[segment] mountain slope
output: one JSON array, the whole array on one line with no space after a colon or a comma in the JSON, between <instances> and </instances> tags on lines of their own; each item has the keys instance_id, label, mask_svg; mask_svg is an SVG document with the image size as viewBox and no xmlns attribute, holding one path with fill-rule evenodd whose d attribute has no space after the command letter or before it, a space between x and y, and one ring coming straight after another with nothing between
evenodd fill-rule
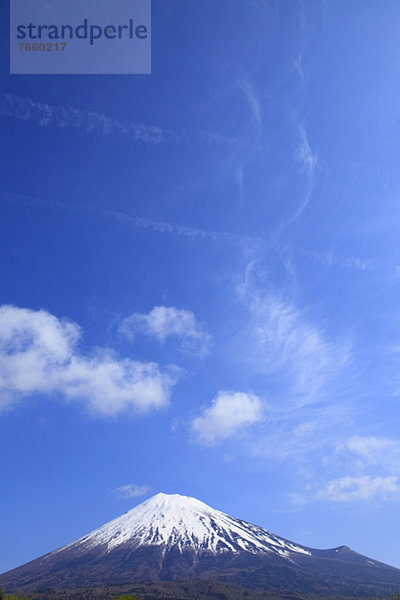
<instances>
[{"instance_id":1,"label":"mountain slope","mask_svg":"<svg viewBox=\"0 0 400 600\"><path fill-rule=\"evenodd\" d=\"M193 498L176 495L158 494L135 508L77 541L57 551L61 552L66 548L76 548L83 547L88 550L105 546L108 552L127 544L135 548L145 545L163 546L167 548L190 549L197 554L204 552L218 553L247 551L253 553L273 552L286 557L292 552L310 554L307 550L274 535L261 528L231 517Z\"/></svg>"},{"instance_id":2,"label":"mountain slope","mask_svg":"<svg viewBox=\"0 0 400 600\"><path fill-rule=\"evenodd\" d=\"M177 495L158 494L125 514L76 541L1 576L2 585L9 590L86 587L104 585L126 585L135 582L163 582L195 579L206 580L214 579L259 590L301 593L325 591L335 595L348 595L400 590L400 570L355 553L345 546L328 550L312 549L286 540L262 528L229 516L195 499Z\"/></svg>"}]
</instances>

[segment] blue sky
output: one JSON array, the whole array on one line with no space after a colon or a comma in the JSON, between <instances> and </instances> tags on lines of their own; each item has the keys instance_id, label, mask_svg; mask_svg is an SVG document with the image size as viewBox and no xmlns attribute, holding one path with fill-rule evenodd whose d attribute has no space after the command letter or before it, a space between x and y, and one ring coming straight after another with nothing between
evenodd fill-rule
<instances>
[{"instance_id":1,"label":"blue sky","mask_svg":"<svg viewBox=\"0 0 400 600\"><path fill-rule=\"evenodd\" d=\"M152 76L9 76L6 3L1 6L0 163L0 259L1 277L0 346L1 526L0 571L5 571L75 539L160 491L191 495L223 511L255 523L302 544L325 548L345 544L360 552L400 567L398 550L400 486L400 316L399 195L400 83L399 4L358 1L152 0Z\"/></svg>"}]
</instances>

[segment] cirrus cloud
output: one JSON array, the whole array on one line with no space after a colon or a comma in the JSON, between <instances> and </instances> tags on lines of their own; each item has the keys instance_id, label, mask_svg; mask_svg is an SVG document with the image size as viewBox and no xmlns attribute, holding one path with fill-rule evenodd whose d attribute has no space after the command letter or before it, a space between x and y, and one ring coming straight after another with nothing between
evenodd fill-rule
<instances>
[{"instance_id":1,"label":"cirrus cloud","mask_svg":"<svg viewBox=\"0 0 400 600\"><path fill-rule=\"evenodd\" d=\"M366 475L357 477L347 476L330 481L323 489L318 492L317 497L320 499L324 499L335 502L342 502L370 500L376 499L381 500L388 500L399 496L400 492L400 484L398 476L388 476L384 477L380 476L374 477Z\"/></svg>"},{"instance_id":2,"label":"cirrus cloud","mask_svg":"<svg viewBox=\"0 0 400 600\"><path fill-rule=\"evenodd\" d=\"M336 459L340 455L341 464L345 464L351 472L347 475L329 481L317 492L317 498L336 502L377 500L384 501L395 499L400 499L400 481L397 474L400 466L400 443L398 439L370 436L356 435L337 445Z\"/></svg>"},{"instance_id":3,"label":"cirrus cloud","mask_svg":"<svg viewBox=\"0 0 400 600\"><path fill-rule=\"evenodd\" d=\"M350 344L342 342L331 342L327 340L322 329L316 324L307 319L295 305L270 295L264 297L256 293L250 298L250 321L253 331L248 356L258 364L260 368L280 379L287 389L285 403L289 398L299 407L321 401L330 385L351 361Z\"/></svg>"},{"instance_id":4,"label":"cirrus cloud","mask_svg":"<svg viewBox=\"0 0 400 600\"><path fill-rule=\"evenodd\" d=\"M400 463L400 441L397 439L392 439L383 437L367 436L362 436L358 435L350 438L338 449L349 453L358 459L358 466L363 467L367 467L371 465L377 465L381 468L389 468L398 470Z\"/></svg>"}]
</instances>

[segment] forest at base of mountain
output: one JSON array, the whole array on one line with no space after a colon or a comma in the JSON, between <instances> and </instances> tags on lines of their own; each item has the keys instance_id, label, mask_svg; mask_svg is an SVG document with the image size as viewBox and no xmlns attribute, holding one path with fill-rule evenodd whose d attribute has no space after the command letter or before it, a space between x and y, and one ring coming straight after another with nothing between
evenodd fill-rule
<instances>
[{"instance_id":1,"label":"forest at base of mountain","mask_svg":"<svg viewBox=\"0 0 400 600\"><path fill-rule=\"evenodd\" d=\"M241 587L214 581L192 581L151 583L135 585L95 587L75 589L54 589L31 593L27 595L0 593L0 600L337 600L337 596L324 591L319 594L292 594L283 592L279 595L271 591L265 591L258 589L248 590ZM341 596L339 600L400 600L400 591L399 593L365 596Z\"/></svg>"}]
</instances>

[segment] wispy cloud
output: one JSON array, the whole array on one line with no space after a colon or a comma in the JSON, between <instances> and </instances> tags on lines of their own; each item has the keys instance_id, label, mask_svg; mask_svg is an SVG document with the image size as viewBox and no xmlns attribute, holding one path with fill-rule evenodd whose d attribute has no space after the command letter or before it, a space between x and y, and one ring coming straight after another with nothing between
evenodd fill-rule
<instances>
[{"instance_id":1,"label":"wispy cloud","mask_svg":"<svg viewBox=\"0 0 400 600\"><path fill-rule=\"evenodd\" d=\"M317 263L330 267L342 267L362 271L368 271L377 267L377 263L374 261L353 256L346 256L338 254L334 251L322 252L318 252L297 247L296 251L306 257Z\"/></svg>"},{"instance_id":2,"label":"wispy cloud","mask_svg":"<svg viewBox=\"0 0 400 600\"><path fill-rule=\"evenodd\" d=\"M386 501L395 499L400 500L400 481L398 475L400 464L400 440L381 437L356 435L349 438L336 446L336 451L330 458L330 465L341 470L345 469L349 474L329 480L318 490L316 495L317 499L336 502L371 501Z\"/></svg>"},{"instance_id":3,"label":"wispy cloud","mask_svg":"<svg viewBox=\"0 0 400 600\"><path fill-rule=\"evenodd\" d=\"M190 311L173 307L155 306L148 314L138 313L134 313L122 321L120 328L120 332L127 338L132 340L136 336L142 334L156 339L160 342L164 342L169 337L180 339L187 350L203 355L207 352L211 341L211 337L198 322L194 314Z\"/></svg>"},{"instance_id":4,"label":"wispy cloud","mask_svg":"<svg viewBox=\"0 0 400 600\"><path fill-rule=\"evenodd\" d=\"M398 476L374 477L365 475L357 477L347 476L330 481L325 487L318 492L317 498L334 502L356 502L374 500L381 500L385 501L400 498L400 484Z\"/></svg>"},{"instance_id":5,"label":"wispy cloud","mask_svg":"<svg viewBox=\"0 0 400 600\"><path fill-rule=\"evenodd\" d=\"M298 136L298 143L296 148L295 157L296 162L300 169L300 171L306 178L306 184L305 189L300 195L297 207L287 221L281 228L283 230L294 223L303 213L307 207L311 199L314 188L315 171L316 171L318 161L316 153L311 148L308 138L307 132L303 124L297 124Z\"/></svg>"},{"instance_id":6,"label":"wispy cloud","mask_svg":"<svg viewBox=\"0 0 400 600\"><path fill-rule=\"evenodd\" d=\"M255 237L232 232L208 230L167 221L159 221L142 217L137 217L118 211L107 209L92 205L76 203L72 204L68 204L58 201L7 193L5 192L0 192L0 199L5 202L29 206L36 206L58 211L59 209L63 211L68 210L86 213L117 222L126 227L145 229L153 232L191 239L210 240L216 242L223 242L231 244L262 247L265 242L260 238Z\"/></svg>"},{"instance_id":7,"label":"wispy cloud","mask_svg":"<svg viewBox=\"0 0 400 600\"><path fill-rule=\"evenodd\" d=\"M137 227L154 231L155 232L163 233L185 237L192 238L210 239L214 241L219 241L223 240L228 241L239 241L243 238L239 235L223 232L219 232L211 230L205 230L201 228L186 226L181 224L138 217L131 217L125 214L106 210L108 211L102 211L105 216L111 217L127 224L131 224Z\"/></svg>"},{"instance_id":8,"label":"wispy cloud","mask_svg":"<svg viewBox=\"0 0 400 600\"><path fill-rule=\"evenodd\" d=\"M236 177L239 189L239 197L241 203L243 200L243 193L244 189L243 184L243 168L241 164L240 164L236 171Z\"/></svg>"},{"instance_id":9,"label":"wispy cloud","mask_svg":"<svg viewBox=\"0 0 400 600\"><path fill-rule=\"evenodd\" d=\"M237 85L239 89L242 93L247 102L250 109L251 114L260 130L262 129L262 124L261 109L260 100L257 92L254 86L246 79L242 78L237 81Z\"/></svg>"},{"instance_id":10,"label":"wispy cloud","mask_svg":"<svg viewBox=\"0 0 400 600\"><path fill-rule=\"evenodd\" d=\"M277 415L272 406L269 415L270 425L264 430L262 435L252 440L249 446L249 450L254 457L277 461L289 461L292 465L299 462L309 461L315 453L326 449L329 434L327 427L326 411L320 411L320 414L307 414ZM337 426L337 420L334 416L330 425Z\"/></svg>"},{"instance_id":11,"label":"wispy cloud","mask_svg":"<svg viewBox=\"0 0 400 600\"><path fill-rule=\"evenodd\" d=\"M155 363L146 363L118 357L110 348L93 348L89 354L84 354L77 349L81 338L81 331L78 325L65 319L59 319L45 310L36 311L3 304L0 308L0 407L11 407L21 398L39 394L81 401L92 413L104 416L113 416L124 412L139 414L162 408L168 404L171 390L176 381L177 371L173 369L163 373Z\"/></svg>"},{"instance_id":12,"label":"wispy cloud","mask_svg":"<svg viewBox=\"0 0 400 600\"><path fill-rule=\"evenodd\" d=\"M168 138L175 137L171 131L166 132L159 127L121 121L117 119L110 118L101 113L93 111L84 110L67 105L63 106L54 106L44 103L36 102L30 99L17 96L10 93L0 92L0 116L5 116L24 121L32 121L38 125L45 127L52 125L62 128L66 127L70 128L81 129L89 133L97 131L105 135L131 136L136 141L158 144Z\"/></svg>"},{"instance_id":13,"label":"wispy cloud","mask_svg":"<svg viewBox=\"0 0 400 600\"><path fill-rule=\"evenodd\" d=\"M149 493L152 490L146 485L142 485L130 484L115 488L113 491L114 494L124 499L134 498L143 496Z\"/></svg>"},{"instance_id":14,"label":"wispy cloud","mask_svg":"<svg viewBox=\"0 0 400 600\"><path fill-rule=\"evenodd\" d=\"M258 260L247 265L244 278L237 288L244 312L241 316L242 327L236 335L240 340L240 346L235 347L235 339L229 340L229 345L233 358L243 367L246 374L253 372L255 381L268 391L268 419L246 441L247 451L255 460L280 461L290 461L294 469L302 471L321 467L319 456L329 451L333 452L338 441L338 432L350 428L353 407L348 395L357 388L354 373L349 381L349 375L353 360L351 343L346 335L333 335L328 331L326 323L312 317L309 310L300 309L294 298L288 299L284 289L279 293L272 291Z\"/></svg>"},{"instance_id":15,"label":"wispy cloud","mask_svg":"<svg viewBox=\"0 0 400 600\"><path fill-rule=\"evenodd\" d=\"M254 334L253 351L250 357L257 361L259 368L280 377L286 383L288 396L296 406L322 400L326 391L326 387L350 362L350 347L348 343L340 342L328 342L320 328L311 322L306 317L294 304L270 295L264 296L254 292L250 299L250 321Z\"/></svg>"},{"instance_id":16,"label":"wispy cloud","mask_svg":"<svg viewBox=\"0 0 400 600\"><path fill-rule=\"evenodd\" d=\"M339 449L352 455L357 458L357 466L364 468L376 465L380 468L391 469L397 471L400 469L400 440L382 437L366 436L353 436L341 445Z\"/></svg>"},{"instance_id":17,"label":"wispy cloud","mask_svg":"<svg viewBox=\"0 0 400 600\"><path fill-rule=\"evenodd\" d=\"M306 130L303 125L299 124L298 126L299 138L299 144L297 149L297 153L296 157L301 169L308 175L311 176L314 174L315 169L317 165L317 154L313 152L310 146Z\"/></svg>"},{"instance_id":18,"label":"wispy cloud","mask_svg":"<svg viewBox=\"0 0 400 600\"><path fill-rule=\"evenodd\" d=\"M178 132L171 129L152 125L127 121L109 117L102 113L66 105L58 106L36 101L29 98L21 97L9 92L0 92L0 116L12 118L26 122L30 121L41 127L55 126L61 128L70 128L83 130L87 133L97 132L107 136L111 135L130 138L138 142L157 144L168 141L179 141L196 140L206 145L236 145L236 140L213 132L205 131L184 131Z\"/></svg>"},{"instance_id":19,"label":"wispy cloud","mask_svg":"<svg viewBox=\"0 0 400 600\"><path fill-rule=\"evenodd\" d=\"M165 221L160 221L139 217L132 217L124 213L114 211L99 209L97 212L103 216L117 221L127 226L144 229L158 233L191 239L210 240L214 242L231 244L243 248L255 247L259 248L265 246L265 241L257 237L233 232L206 230L201 228L188 226L177 223ZM85 207L86 210L91 210L90 207Z\"/></svg>"},{"instance_id":20,"label":"wispy cloud","mask_svg":"<svg viewBox=\"0 0 400 600\"><path fill-rule=\"evenodd\" d=\"M209 407L205 408L201 416L194 419L192 423L192 430L197 440L201 443L207 445L213 445L230 437L256 423L263 419L263 413L261 400L253 394L249 394L245 393L220 391Z\"/></svg>"},{"instance_id":21,"label":"wispy cloud","mask_svg":"<svg viewBox=\"0 0 400 600\"><path fill-rule=\"evenodd\" d=\"M297 73L299 77L302 84L306 83L305 82L305 78L303 64L303 58L302 54L299 54L296 58L294 62L294 69Z\"/></svg>"}]
</instances>

